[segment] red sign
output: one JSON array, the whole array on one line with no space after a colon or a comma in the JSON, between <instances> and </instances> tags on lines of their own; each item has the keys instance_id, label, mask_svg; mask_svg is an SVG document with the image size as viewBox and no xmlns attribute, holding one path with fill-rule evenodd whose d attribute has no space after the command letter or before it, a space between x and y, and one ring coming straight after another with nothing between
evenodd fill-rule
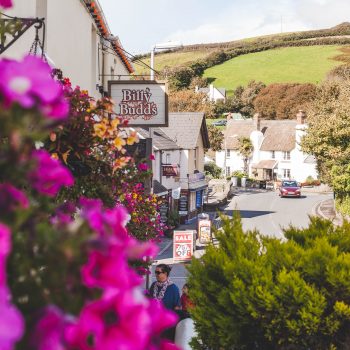
<instances>
[{"instance_id":1,"label":"red sign","mask_svg":"<svg viewBox=\"0 0 350 350\"><path fill-rule=\"evenodd\" d=\"M178 166L176 165L162 165L163 175L164 176L177 176L178 174Z\"/></svg>"},{"instance_id":2,"label":"red sign","mask_svg":"<svg viewBox=\"0 0 350 350\"><path fill-rule=\"evenodd\" d=\"M186 231L174 231L173 238L173 260L176 261L185 261L190 260L192 259L193 251L193 244L194 244L193 240L194 232L189 230L184 230Z\"/></svg>"}]
</instances>

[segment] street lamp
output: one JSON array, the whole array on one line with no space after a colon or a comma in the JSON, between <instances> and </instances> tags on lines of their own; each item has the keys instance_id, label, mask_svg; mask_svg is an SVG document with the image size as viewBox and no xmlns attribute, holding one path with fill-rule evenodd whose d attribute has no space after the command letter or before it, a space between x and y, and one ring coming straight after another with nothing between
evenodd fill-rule
<instances>
[{"instance_id":1,"label":"street lamp","mask_svg":"<svg viewBox=\"0 0 350 350\"><path fill-rule=\"evenodd\" d=\"M165 43L159 44L154 45L151 49L151 57L150 68L151 68L150 72L150 76L151 80L154 80L154 55L156 50L168 50L182 47L183 46L182 43L178 42L169 42Z\"/></svg>"}]
</instances>

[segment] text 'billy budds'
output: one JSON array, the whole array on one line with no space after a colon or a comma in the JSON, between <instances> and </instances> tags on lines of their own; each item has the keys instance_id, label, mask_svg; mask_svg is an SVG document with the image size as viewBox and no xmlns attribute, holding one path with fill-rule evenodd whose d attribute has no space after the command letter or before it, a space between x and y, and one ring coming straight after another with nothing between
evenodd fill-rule
<instances>
[{"instance_id":1,"label":"text 'billy budds'","mask_svg":"<svg viewBox=\"0 0 350 350\"><path fill-rule=\"evenodd\" d=\"M158 113L157 106L154 102L149 102L152 95L149 88L144 89L146 90L140 90L122 89L122 100L120 104L119 103L120 109L120 114L126 117L135 117L142 116L143 119L150 119Z\"/></svg>"}]
</instances>

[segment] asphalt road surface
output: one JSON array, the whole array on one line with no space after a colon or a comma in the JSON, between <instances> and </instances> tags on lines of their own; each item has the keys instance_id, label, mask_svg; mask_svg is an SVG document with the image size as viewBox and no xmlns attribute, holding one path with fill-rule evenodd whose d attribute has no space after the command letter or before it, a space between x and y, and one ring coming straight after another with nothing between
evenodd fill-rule
<instances>
[{"instance_id":1,"label":"asphalt road surface","mask_svg":"<svg viewBox=\"0 0 350 350\"><path fill-rule=\"evenodd\" d=\"M309 222L309 215L315 215L314 211L317 204L324 200L332 198L332 194L321 194L302 192L301 198L280 198L277 192L271 191L242 190L225 206L220 209L228 216L232 216L234 210L238 210L241 216L244 230L251 230L256 229L263 234L279 238L283 238L283 229L291 225L298 227L306 227ZM158 263L166 263L172 265L173 268L170 276L174 283L181 289L186 280L187 271L186 264L172 264L172 243L158 257ZM154 265L152 271L152 278L154 275ZM211 219L216 214L211 213Z\"/></svg>"}]
</instances>

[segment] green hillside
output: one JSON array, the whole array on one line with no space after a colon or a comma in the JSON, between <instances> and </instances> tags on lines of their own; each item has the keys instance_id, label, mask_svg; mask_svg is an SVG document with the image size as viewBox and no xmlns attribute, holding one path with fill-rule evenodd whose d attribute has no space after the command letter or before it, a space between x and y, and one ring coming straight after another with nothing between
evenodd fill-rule
<instances>
[{"instance_id":1,"label":"green hillside","mask_svg":"<svg viewBox=\"0 0 350 350\"><path fill-rule=\"evenodd\" d=\"M325 77L326 73L334 67L342 63L334 58L342 53L338 50L343 46L337 46L319 46L293 47L283 48L248 54L237 57L216 66L210 68L205 71L204 76L213 79L213 84L217 87L224 87L229 91L234 89L239 85L246 85L251 80L261 81L266 84L282 82L315 83L322 81Z\"/></svg>"},{"instance_id":2,"label":"green hillside","mask_svg":"<svg viewBox=\"0 0 350 350\"><path fill-rule=\"evenodd\" d=\"M184 65L196 60L201 59L206 57L209 51L203 50L197 51L176 51L168 53L164 53L156 54L154 61L156 71L160 71L167 66L171 67L179 65ZM150 72L149 68L145 67L138 62L134 62L135 74L149 74ZM151 58L147 57L141 60L150 66L150 59Z\"/></svg>"}]
</instances>

